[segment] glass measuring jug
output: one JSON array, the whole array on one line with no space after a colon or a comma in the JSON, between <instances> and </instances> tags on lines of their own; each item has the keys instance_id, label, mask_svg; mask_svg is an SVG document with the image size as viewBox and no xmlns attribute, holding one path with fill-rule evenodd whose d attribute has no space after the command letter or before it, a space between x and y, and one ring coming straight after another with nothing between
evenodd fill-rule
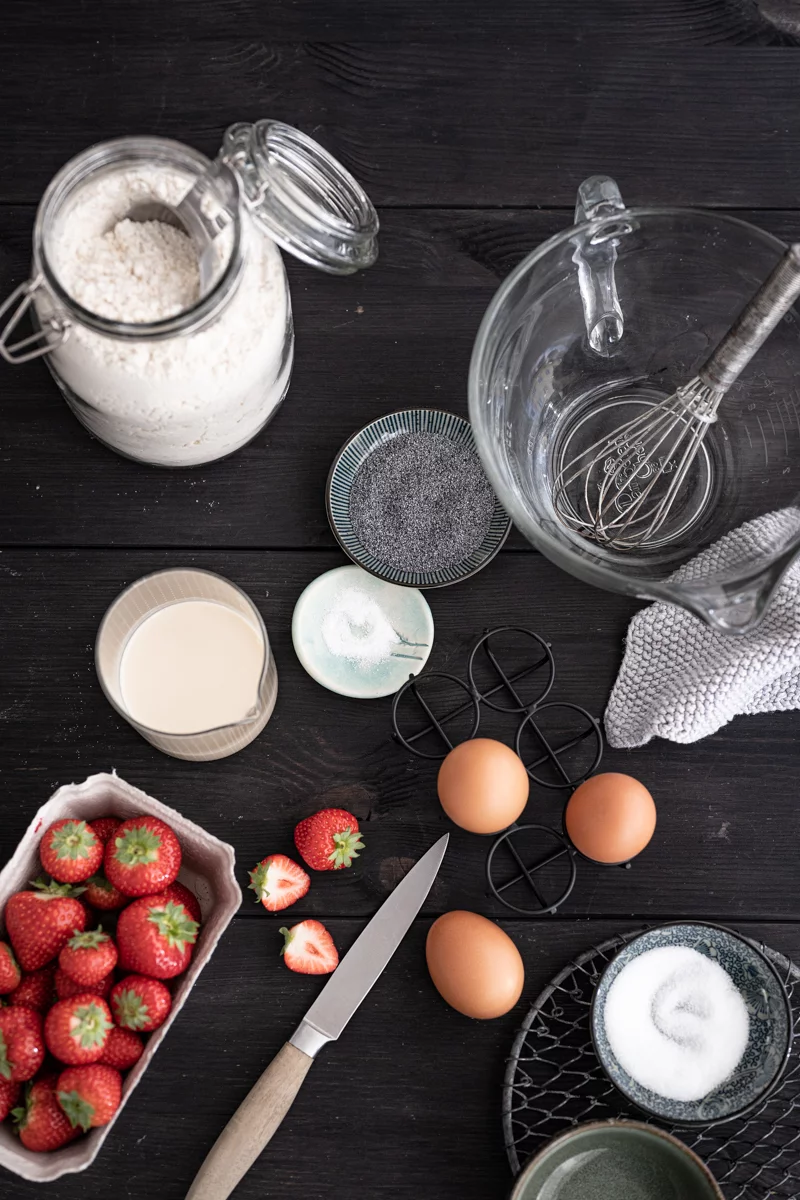
<instances>
[{"instance_id":1,"label":"glass measuring jug","mask_svg":"<svg viewBox=\"0 0 800 1200\"><path fill-rule=\"evenodd\" d=\"M105 614L98 631L95 649L96 668L101 687L110 703L145 739L169 756L196 761L209 761L229 756L244 748L260 734L271 717L277 698L277 672L266 629L259 612L246 594L228 580L211 572L197 569L167 569L139 579L119 595ZM123 661L132 637L150 617L173 605L199 600L213 603L243 617L257 642L257 682L250 705L238 720L212 728L183 733L168 732L150 727L133 715L123 687Z\"/></svg>"},{"instance_id":2,"label":"glass measuring jug","mask_svg":"<svg viewBox=\"0 0 800 1200\"><path fill-rule=\"evenodd\" d=\"M796 374L800 365L800 324L790 311L724 398L670 521L655 544L622 551L600 545L565 524L553 507L553 482L574 454L663 401L695 374L785 251L784 243L749 223L718 213L675 208L626 208L613 180L598 175L580 185L575 224L534 250L503 283L484 316L474 347L469 376L470 413L479 452L501 502L528 539L556 563L586 581L605 589L679 604L725 632L744 632L758 623L779 580L800 549L800 399ZM676 569L727 533L761 515L780 513L756 538L743 538L724 569L674 580Z\"/></svg>"}]
</instances>

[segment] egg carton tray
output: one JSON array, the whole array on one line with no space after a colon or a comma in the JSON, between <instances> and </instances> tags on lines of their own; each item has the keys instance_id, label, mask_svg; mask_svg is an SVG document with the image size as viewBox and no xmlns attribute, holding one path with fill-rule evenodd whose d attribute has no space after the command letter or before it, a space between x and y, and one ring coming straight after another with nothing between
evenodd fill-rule
<instances>
[{"instance_id":1,"label":"egg carton tray","mask_svg":"<svg viewBox=\"0 0 800 1200\"><path fill-rule=\"evenodd\" d=\"M642 929L616 936L586 951L561 970L537 997L516 1036L507 1064L503 1089L503 1123L507 1155L514 1176L545 1142L581 1122L610 1118L647 1119L613 1087L594 1053L590 1029L590 1011L593 994L602 972L623 946L641 933ZM800 969L791 960L761 943L753 942L777 969L787 989L794 1016L794 1034L788 1066L781 1086L754 1112L711 1127L679 1127L649 1120L674 1134L706 1161L728 1200L796 1200L800 1194Z\"/></svg>"}]
</instances>

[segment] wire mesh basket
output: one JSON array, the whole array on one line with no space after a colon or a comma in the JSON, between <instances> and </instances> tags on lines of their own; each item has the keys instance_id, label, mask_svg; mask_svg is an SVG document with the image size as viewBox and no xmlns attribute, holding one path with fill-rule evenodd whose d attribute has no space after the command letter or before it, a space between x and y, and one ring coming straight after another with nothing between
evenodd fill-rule
<instances>
[{"instance_id":1,"label":"wire mesh basket","mask_svg":"<svg viewBox=\"0 0 800 1200\"><path fill-rule=\"evenodd\" d=\"M625 1101L605 1074L593 1050L590 1026L590 1009L595 988L604 969L622 947L643 931L617 935L586 951L560 971L535 1000L514 1042L506 1070L503 1094L503 1120L506 1149L513 1174L517 1175L527 1160L548 1140L581 1122L620 1117L657 1124ZM800 969L785 956L759 943L754 943L774 964L785 984L795 1017L793 1041L789 1063L781 1086L759 1108L745 1116L709 1128L663 1126L694 1150L708 1165L729 1200L797 1200L800 1195L800 993Z\"/></svg>"}]
</instances>

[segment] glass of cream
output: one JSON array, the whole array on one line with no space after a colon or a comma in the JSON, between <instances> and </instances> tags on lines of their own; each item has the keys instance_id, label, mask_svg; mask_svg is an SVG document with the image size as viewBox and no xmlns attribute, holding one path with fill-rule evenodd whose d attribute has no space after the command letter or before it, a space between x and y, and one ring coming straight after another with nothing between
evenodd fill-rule
<instances>
[{"instance_id":1,"label":"glass of cream","mask_svg":"<svg viewBox=\"0 0 800 1200\"><path fill-rule=\"evenodd\" d=\"M194 568L163 570L139 579L118 596L103 618L96 638L95 659L99 681L109 702L146 740L170 756L196 761L208 761L233 755L254 740L270 720L277 696L277 672L262 617L248 596L231 582L211 572Z\"/></svg>"}]
</instances>

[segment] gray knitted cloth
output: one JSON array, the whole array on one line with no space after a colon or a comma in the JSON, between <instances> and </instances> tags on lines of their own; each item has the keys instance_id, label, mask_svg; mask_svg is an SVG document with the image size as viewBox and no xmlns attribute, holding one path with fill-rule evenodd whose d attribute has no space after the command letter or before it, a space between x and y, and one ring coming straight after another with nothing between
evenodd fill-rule
<instances>
[{"instance_id":1,"label":"gray knitted cloth","mask_svg":"<svg viewBox=\"0 0 800 1200\"><path fill-rule=\"evenodd\" d=\"M611 747L641 747L656 735L680 743L691 743L719 730L736 715L800 708L800 558L787 570L760 625L753 632L734 637L721 633L683 609L659 601L633 616L626 639L624 659L605 714L606 736ZM673 580L698 579L755 556L767 544L778 544L797 530L797 509L769 513L731 532L674 573Z\"/></svg>"}]
</instances>

